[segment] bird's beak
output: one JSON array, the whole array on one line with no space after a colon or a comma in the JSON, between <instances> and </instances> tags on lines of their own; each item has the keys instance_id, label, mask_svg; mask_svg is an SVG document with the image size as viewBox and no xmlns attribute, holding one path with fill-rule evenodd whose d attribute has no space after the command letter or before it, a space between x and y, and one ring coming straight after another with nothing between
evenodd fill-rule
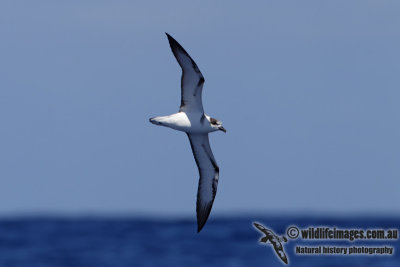
<instances>
[{"instance_id":1,"label":"bird's beak","mask_svg":"<svg viewBox=\"0 0 400 267\"><path fill-rule=\"evenodd\" d=\"M226 129L224 127L220 126L219 129L220 130L224 132L225 133L226 133Z\"/></svg>"}]
</instances>

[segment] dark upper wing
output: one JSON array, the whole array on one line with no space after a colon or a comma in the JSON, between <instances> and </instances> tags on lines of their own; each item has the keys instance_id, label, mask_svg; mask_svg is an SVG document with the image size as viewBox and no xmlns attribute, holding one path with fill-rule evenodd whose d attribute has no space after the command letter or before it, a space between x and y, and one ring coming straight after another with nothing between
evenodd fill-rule
<instances>
[{"instance_id":1,"label":"dark upper wing","mask_svg":"<svg viewBox=\"0 0 400 267\"><path fill-rule=\"evenodd\" d=\"M172 37L167 33L166 34L168 38L171 49L174 55L182 69L181 86L181 102L180 111L190 112L194 111L203 112L202 97L202 88L205 80L199 69L194 61L179 43Z\"/></svg>"},{"instance_id":2,"label":"dark upper wing","mask_svg":"<svg viewBox=\"0 0 400 267\"><path fill-rule=\"evenodd\" d=\"M272 237L276 237L275 233L271 230L267 228L266 227L264 231L263 231L267 236Z\"/></svg>"},{"instance_id":3,"label":"dark upper wing","mask_svg":"<svg viewBox=\"0 0 400 267\"><path fill-rule=\"evenodd\" d=\"M215 160L210 147L209 142L208 134L188 134L193 154L195 158L196 163L198 167L200 177L199 182L197 197L197 202L196 209L197 213L198 233L202 229L206 222L209 216L214 200L217 190L218 181L219 177L219 168Z\"/></svg>"},{"instance_id":4,"label":"dark upper wing","mask_svg":"<svg viewBox=\"0 0 400 267\"><path fill-rule=\"evenodd\" d=\"M284 263L288 264L288 259L285 253L282 245L279 241L274 241L276 242L271 242L274 247L275 252L276 252L279 257Z\"/></svg>"},{"instance_id":5,"label":"dark upper wing","mask_svg":"<svg viewBox=\"0 0 400 267\"><path fill-rule=\"evenodd\" d=\"M276 236L274 232L271 230L258 223L253 223L256 228L260 231L264 233L267 236L265 237L271 238L275 236Z\"/></svg>"}]
</instances>

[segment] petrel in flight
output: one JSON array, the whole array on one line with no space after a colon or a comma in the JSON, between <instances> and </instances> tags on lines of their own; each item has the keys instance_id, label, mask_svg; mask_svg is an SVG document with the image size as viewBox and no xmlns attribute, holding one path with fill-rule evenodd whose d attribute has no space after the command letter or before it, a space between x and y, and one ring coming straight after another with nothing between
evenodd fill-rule
<instances>
[{"instance_id":1,"label":"petrel in flight","mask_svg":"<svg viewBox=\"0 0 400 267\"><path fill-rule=\"evenodd\" d=\"M275 251L278 256L284 263L288 264L288 259L284 251L283 247L282 242L287 242L287 238L285 236L281 237L278 236L271 230L258 223L254 222L254 226L260 231L266 235L260 239L261 244L262 243L266 243L269 241L272 245L273 246Z\"/></svg>"},{"instance_id":2,"label":"petrel in flight","mask_svg":"<svg viewBox=\"0 0 400 267\"><path fill-rule=\"evenodd\" d=\"M205 79L194 61L179 43L166 32L172 52L182 69L181 86L181 105L178 113L166 116L161 116L150 118L150 122L154 124L171 128L176 130L185 132L189 139L191 147L198 169L200 177L198 186L196 210L197 214L198 233L203 228L209 216L217 190L219 175L219 169L210 147L208 133L220 130L226 133L226 129L222 125L220 121L209 116L204 113L202 101L202 90Z\"/></svg>"}]
</instances>

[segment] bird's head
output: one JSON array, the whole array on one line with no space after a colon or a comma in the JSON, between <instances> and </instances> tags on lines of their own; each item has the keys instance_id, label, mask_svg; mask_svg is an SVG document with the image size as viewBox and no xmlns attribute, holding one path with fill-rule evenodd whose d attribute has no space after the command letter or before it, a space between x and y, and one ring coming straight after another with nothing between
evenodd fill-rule
<instances>
[{"instance_id":1,"label":"bird's head","mask_svg":"<svg viewBox=\"0 0 400 267\"><path fill-rule=\"evenodd\" d=\"M215 129L215 131L220 130L224 132L225 133L226 133L226 129L222 126L222 122L216 119L212 118L210 118L210 124L213 129Z\"/></svg>"}]
</instances>

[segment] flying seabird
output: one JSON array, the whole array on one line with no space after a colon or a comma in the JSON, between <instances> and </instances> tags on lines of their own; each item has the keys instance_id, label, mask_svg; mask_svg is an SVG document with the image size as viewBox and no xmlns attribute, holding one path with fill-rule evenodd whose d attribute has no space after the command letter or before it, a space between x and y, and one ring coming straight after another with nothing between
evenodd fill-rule
<instances>
[{"instance_id":1,"label":"flying seabird","mask_svg":"<svg viewBox=\"0 0 400 267\"><path fill-rule=\"evenodd\" d=\"M261 238L259 242L266 243L269 241L273 246L276 253L279 257L284 263L288 264L288 259L284 251L283 247L282 242L287 242L287 238L285 236L281 237L278 236L271 230L258 223L254 222L254 226L260 231L265 234L265 236Z\"/></svg>"},{"instance_id":2,"label":"flying seabird","mask_svg":"<svg viewBox=\"0 0 400 267\"><path fill-rule=\"evenodd\" d=\"M205 80L197 65L191 57L177 41L167 33L166 33L172 51L182 70L181 83L181 103L179 112L171 115L154 117L149 119L152 124L168 127L186 133L189 139L191 147L198 169L200 175L197 196L197 201L196 205L198 232L203 228L208 218L216 195L219 176L219 168L210 147L208 133L220 130L226 133L226 129L222 126L222 122L209 116L204 113L202 101L202 91Z\"/></svg>"}]
</instances>

